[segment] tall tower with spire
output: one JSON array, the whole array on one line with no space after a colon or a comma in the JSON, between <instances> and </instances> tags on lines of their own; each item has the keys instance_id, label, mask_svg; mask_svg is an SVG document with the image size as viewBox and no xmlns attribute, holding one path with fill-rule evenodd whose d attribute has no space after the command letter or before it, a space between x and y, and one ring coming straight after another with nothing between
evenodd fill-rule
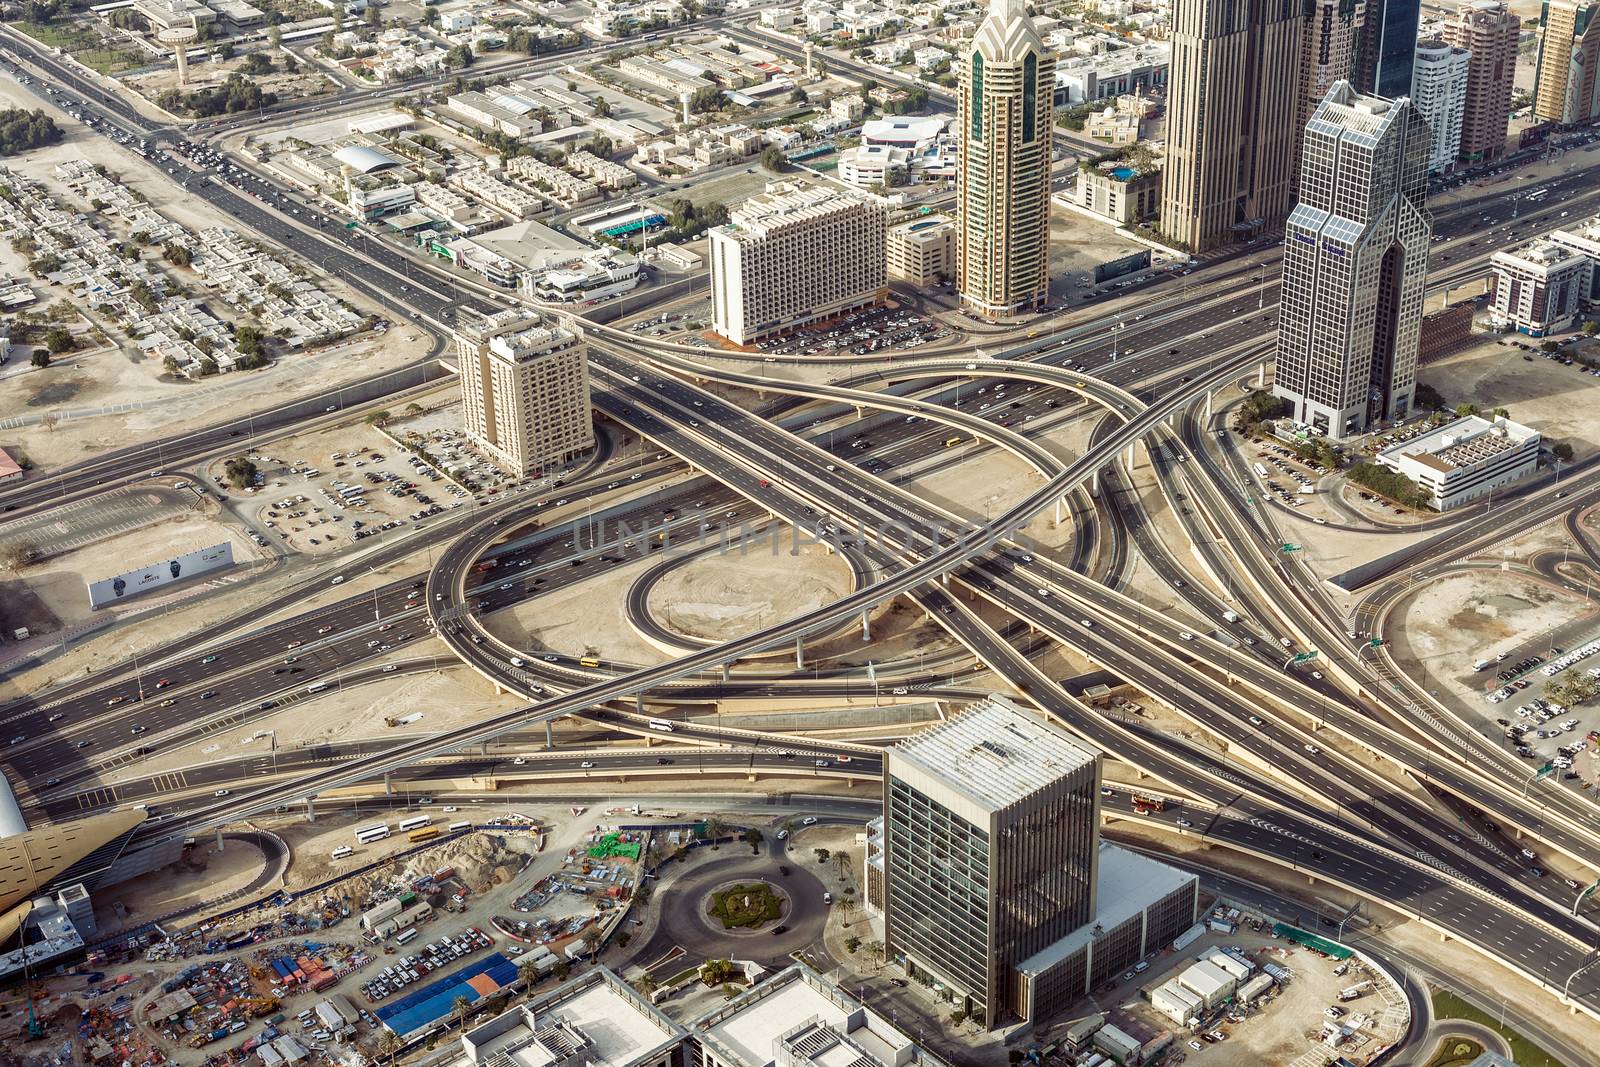
<instances>
[{"instance_id":1,"label":"tall tower with spire","mask_svg":"<svg viewBox=\"0 0 1600 1067\"><path fill-rule=\"evenodd\" d=\"M1042 41L1021 0L990 0L989 13L969 45L963 64L958 112L960 155L958 170L957 284L964 306L985 317L1000 317L1041 307L1047 300L1049 279L1049 204L1055 58Z\"/></svg>"}]
</instances>

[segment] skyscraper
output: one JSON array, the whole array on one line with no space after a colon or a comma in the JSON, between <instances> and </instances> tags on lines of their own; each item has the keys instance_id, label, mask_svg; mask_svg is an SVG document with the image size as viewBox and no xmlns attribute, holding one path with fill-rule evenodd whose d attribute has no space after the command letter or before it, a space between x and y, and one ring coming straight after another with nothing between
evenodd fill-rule
<instances>
[{"instance_id":1,"label":"skyscraper","mask_svg":"<svg viewBox=\"0 0 1600 1067\"><path fill-rule=\"evenodd\" d=\"M1350 81L1354 76L1359 49L1361 31L1368 5L1366 0L1309 0L1302 36L1302 54L1300 64L1301 89L1297 128L1301 131L1334 84L1340 80Z\"/></svg>"},{"instance_id":2,"label":"skyscraper","mask_svg":"<svg viewBox=\"0 0 1600 1067\"><path fill-rule=\"evenodd\" d=\"M467 436L507 472L520 477L568 460L594 445L594 435L586 347L581 333L547 322L541 315L521 309L509 309L485 316L462 310L456 338L465 425Z\"/></svg>"},{"instance_id":3,"label":"skyscraper","mask_svg":"<svg viewBox=\"0 0 1600 1067\"><path fill-rule=\"evenodd\" d=\"M1417 42L1411 99L1430 131L1432 146L1429 162L1429 173L1441 172L1454 167L1459 150L1471 57L1467 50L1449 45L1440 37Z\"/></svg>"},{"instance_id":4,"label":"skyscraper","mask_svg":"<svg viewBox=\"0 0 1600 1067\"><path fill-rule=\"evenodd\" d=\"M959 1004L986 1028L999 1018L1024 1014L1013 973L1015 966L1088 923L1096 913L1100 753L1003 697L990 697L886 752L884 851L886 958L903 959L909 973L924 972L955 993Z\"/></svg>"},{"instance_id":5,"label":"skyscraper","mask_svg":"<svg viewBox=\"0 0 1600 1067\"><path fill-rule=\"evenodd\" d=\"M993 318L1043 306L1049 294L1049 206L1055 58L1035 29L1020 0L991 0L989 12L972 40L963 62L957 124L961 141L958 174L957 288L966 307Z\"/></svg>"},{"instance_id":6,"label":"skyscraper","mask_svg":"<svg viewBox=\"0 0 1600 1067\"><path fill-rule=\"evenodd\" d=\"M1543 5L1534 96L1534 115L1541 120L1564 125L1584 124L1600 117L1600 93L1597 89L1597 77L1600 73L1600 1L1547 0Z\"/></svg>"},{"instance_id":7,"label":"skyscraper","mask_svg":"<svg viewBox=\"0 0 1600 1067\"><path fill-rule=\"evenodd\" d=\"M1167 141L1160 228L1163 235L1197 253L1255 235L1282 220L1291 208L1300 80L1302 0L1177 0L1173 7L1168 98Z\"/></svg>"},{"instance_id":8,"label":"skyscraper","mask_svg":"<svg viewBox=\"0 0 1600 1067\"><path fill-rule=\"evenodd\" d=\"M1401 418L1411 407L1431 229L1425 198L1431 137L1421 115L1408 99L1391 100L1358 94L1349 83L1338 83L1315 113L1305 130L1299 201L1287 224L1275 393L1293 403L1293 417L1334 438L1350 437L1377 420Z\"/></svg>"},{"instance_id":9,"label":"skyscraper","mask_svg":"<svg viewBox=\"0 0 1600 1067\"><path fill-rule=\"evenodd\" d=\"M1421 0L1369 0L1364 17L1354 84L1360 91L1392 99L1410 95L1414 52L1418 36Z\"/></svg>"},{"instance_id":10,"label":"skyscraper","mask_svg":"<svg viewBox=\"0 0 1600 1067\"><path fill-rule=\"evenodd\" d=\"M1499 0L1466 0L1441 27L1441 35L1446 43L1470 52L1465 100L1463 108L1461 142L1457 153L1461 161L1471 163L1492 161L1504 155L1520 32L1520 19Z\"/></svg>"}]
</instances>

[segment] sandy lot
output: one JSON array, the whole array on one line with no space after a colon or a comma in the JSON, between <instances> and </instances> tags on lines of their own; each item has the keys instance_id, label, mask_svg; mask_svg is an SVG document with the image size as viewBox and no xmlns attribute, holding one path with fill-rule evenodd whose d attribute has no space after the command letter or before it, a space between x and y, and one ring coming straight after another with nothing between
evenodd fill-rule
<instances>
[{"instance_id":1,"label":"sandy lot","mask_svg":"<svg viewBox=\"0 0 1600 1067\"><path fill-rule=\"evenodd\" d=\"M1536 429L1548 440L1567 440L1581 457L1600 445L1600 380L1581 373L1577 366L1568 367L1535 355L1531 362L1520 358L1522 353L1490 341L1469 349L1422 370L1420 380L1437 388L1449 403L1472 402L1485 412L1500 405L1508 409L1511 419Z\"/></svg>"},{"instance_id":2,"label":"sandy lot","mask_svg":"<svg viewBox=\"0 0 1600 1067\"><path fill-rule=\"evenodd\" d=\"M1397 660L1404 646L1405 662L1436 679L1450 682L1462 695L1480 696L1485 680L1470 669L1477 658L1492 658L1497 652L1510 650L1538 634L1570 620L1583 609L1582 599L1512 571L1447 575L1414 591L1389 617L1400 622L1397 634L1391 625Z\"/></svg>"},{"instance_id":3,"label":"sandy lot","mask_svg":"<svg viewBox=\"0 0 1600 1067\"><path fill-rule=\"evenodd\" d=\"M137 926L176 908L203 900L211 900L249 884L261 871L265 856L256 848L238 841L228 841L223 851L216 851L214 834L198 840L178 863L117 886L94 899L95 913L102 937L125 927ZM119 918L114 907L122 904L124 914Z\"/></svg>"},{"instance_id":4,"label":"sandy lot","mask_svg":"<svg viewBox=\"0 0 1600 1067\"><path fill-rule=\"evenodd\" d=\"M693 636L725 640L816 609L847 595L853 585L849 564L817 545L804 545L796 556L788 554L794 535L786 527L770 535L779 538L779 555L772 554L765 538L748 554L708 554L670 573L653 589L648 603L653 614L670 628Z\"/></svg>"},{"instance_id":5,"label":"sandy lot","mask_svg":"<svg viewBox=\"0 0 1600 1067\"><path fill-rule=\"evenodd\" d=\"M0 447L22 449L41 471L154 435L175 433L210 424L227 415L259 410L296 398L327 393L341 385L417 361L431 349L432 337L413 327L282 358L263 370L221 375L199 382L167 380L160 366L126 345L66 361L46 373L0 378L0 413L25 415L55 413L63 418L54 431L35 425L0 431ZM74 201L51 173L63 161L88 157L102 162L131 190L144 196L166 216L193 229L237 223L196 196L178 195L172 181L154 165L47 106L12 80L0 77L0 104L50 110L67 136L61 144L4 160L4 166L44 182L63 205ZM367 300L311 265L310 269L330 291L360 308L370 307ZM52 286L35 285L42 306L69 296ZM19 265L8 248L0 251L0 262L8 273L18 273ZM292 261L292 255L274 247L275 254ZM103 411L112 406L132 406L132 410Z\"/></svg>"}]
</instances>

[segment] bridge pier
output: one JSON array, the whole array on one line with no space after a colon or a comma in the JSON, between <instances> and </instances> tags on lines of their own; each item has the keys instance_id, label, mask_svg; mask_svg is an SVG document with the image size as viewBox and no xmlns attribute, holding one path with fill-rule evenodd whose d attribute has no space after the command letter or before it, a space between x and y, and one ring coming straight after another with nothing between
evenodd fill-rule
<instances>
[{"instance_id":1,"label":"bridge pier","mask_svg":"<svg viewBox=\"0 0 1600 1067\"><path fill-rule=\"evenodd\" d=\"M1266 383L1265 377L1266 371L1266 361L1263 361L1258 367L1257 378L1255 383L1257 388L1264 388Z\"/></svg>"},{"instance_id":2,"label":"bridge pier","mask_svg":"<svg viewBox=\"0 0 1600 1067\"><path fill-rule=\"evenodd\" d=\"M554 749L553 734L553 722L547 719L544 724L546 737L545 740L545 749L548 751Z\"/></svg>"},{"instance_id":3,"label":"bridge pier","mask_svg":"<svg viewBox=\"0 0 1600 1067\"><path fill-rule=\"evenodd\" d=\"M383 774L384 796L392 796L393 794L391 775L388 771Z\"/></svg>"},{"instance_id":4,"label":"bridge pier","mask_svg":"<svg viewBox=\"0 0 1600 1067\"><path fill-rule=\"evenodd\" d=\"M721 666L721 679L723 683L729 682L731 674L730 669L730 664L724 662Z\"/></svg>"},{"instance_id":5,"label":"bridge pier","mask_svg":"<svg viewBox=\"0 0 1600 1067\"><path fill-rule=\"evenodd\" d=\"M861 617L862 637L863 642L869 642L871 639L869 611L863 610Z\"/></svg>"},{"instance_id":6,"label":"bridge pier","mask_svg":"<svg viewBox=\"0 0 1600 1067\"><path fill-rule=\"evenodd\" d=\"M797 670L803 669L804 665L803 636L797 635L795 639L795 665Z\"/></svg>"},{"instance_id":7,"label":"bridge pier","mask_svg":"<svg viewBox=\"0 0 1600 1067\"><path fill-rule=\"evenodd\" d=\"M1054 509L1054 524L1058 526L1064 521L1063 509L1065 502L1065 497L1058 497L1055 502Z\"/></svg>"},{"instance_id":8,"label":"bridge pier","mask_svg":"<svg viewBox=\"0 0 1600 1067\"><path fill-rule=\"evenodd\" d=\"M1136 442L1128 444L1125 466L1131 472L1136 464Z\"/></svg>"},{"instance_id":9,"label":"bridge pier","mask_svg":"<svg viewBox=\"0 0 1600 1067\"><path fill-rule=\"evenodd\" d=\"M316 819L316 815L314 803L315 797L309 795L305 798L306 810L306 818L308 823L315 823Z\"/></svg>"},{"instance_id":10,"label":"bridge pier","mask_svg":"<svg viewBox=\"0 0 1600 1067\"><path fill-rule=\"evenodd\" d=\"M217 827L215 834L215 850L219 852L223 851L225 844L221 827Z\"/></svg>"},{"instance_id":11,"label":"bridge pier","mask_svg":"<svg viewBox=\"0 0 1600 1067\"><path fill-rule=\"evenodd\" d=\"M642 692L635 694L635 708L636 712L641 713L644 711L643 693Z\"/></svg>"},{"instance_id":12,"label":"bridge pier","mask_svg":"<svg viewBox=\"0 0 1600 1067\"><path fill-rule=\"evenodd\" d=\"M1101 477L1100 472L1097 468L1092 474L1089 489L1090 495L1097 498L1101 495Z\"/></svg>"},{"instance_id":13,"label":"bridge pier","mask_svg":"<svg viewBox=\"0 0 1600 1067\"><path fill-rule=\"evenodd\" d=\"M1205 402L1204 413L1205 419L1209 421L1213 413L1213 391L1207 390L1204 397Z\"/></svg>"}]
</instances>

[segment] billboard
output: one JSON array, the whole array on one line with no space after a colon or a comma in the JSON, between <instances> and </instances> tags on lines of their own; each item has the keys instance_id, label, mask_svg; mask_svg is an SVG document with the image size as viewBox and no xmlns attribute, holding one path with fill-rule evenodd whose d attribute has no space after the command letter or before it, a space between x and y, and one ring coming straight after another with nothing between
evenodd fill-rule
<instances>
[{"instance_id":1,"label":"billboard","mask_svg":"<svg viewBox=\"0 0 1600 1067\"><path fill-rule=\"evenodd\" d=\"M97 609L119 601L127 600L152 590L229 567L234 564L231 541L183 554L160 563L147 566L106 579L88 583L88 591L92 609Z\"/></svg>"},{"instance_id":2,"label":"billboard","mask_svg":"<svg viewBox=\"0 0 1600 1067\"><path fill-rule=\"evenodd\" d=\"M1146 249L1121 258L1097 265L1093 271L1094 282L1098 283L1150 267L1151 252Z\"/></svg>"}]
</instances>

